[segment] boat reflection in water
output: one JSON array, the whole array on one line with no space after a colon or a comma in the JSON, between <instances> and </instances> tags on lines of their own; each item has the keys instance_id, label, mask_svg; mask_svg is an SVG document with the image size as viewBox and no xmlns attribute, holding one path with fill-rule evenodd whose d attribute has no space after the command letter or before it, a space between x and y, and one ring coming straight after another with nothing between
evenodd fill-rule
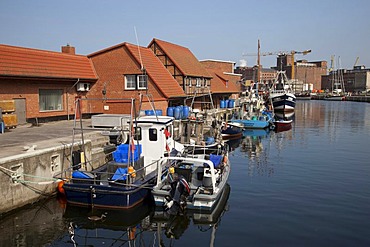
<instances>
[{"instance_id":1,"label":"boat reflection in water","mask_svg":"<svg viewBox=\"0 0 370 247\"><path fill-rule=\"evenodd\" d=\"M154 204L151 200L146 200L135 208L122 211L123 210L114 210L94 209L68 205L63 216L68 230L68 234L64 234L63 239L58 240L59 243L72 244L75 246L118 246L130 246L136 243L135 242L138 235L139 236L150 227L150 220L151 216L154 211Z\"/></svg>"},{"instance_id":2,"label":"boat reflection in water","mask_svg":"<svg viewBox=\"0 0 370 247\"><path fill-rule=\"evenodd\" d=\"M243 135L244 137L240 145L240 151L247 154L248 158L252 160L257 157L258 158L262 152L263 148L262 142L261 140L269 135L270 130L268 129L249 129L243 131Z\"/></svg>"},{"instance_id":3,"label":"boat reflection in water","mask_svg":"<svg viewBox=\"0 0 370 247\"><path fill-rule=\"evenodd\" d=\"M274 130L276 133L291 130L292 128L292 124L294 117L294 112L289 112L291 113L276 113L275 116L274 124L275 126Z\"/></svg>"},{"instance_id":4,"label":"boat reflection in water","mask_svg":"<svg viewBox=\"0 0 370 247\"><path fill-rule=\"evenodd\" d=\"M209 246L214 246L214 243L216 231L220 224L223 214L228 211L228 200L231 188L229 184L227 184L221 197L218 203L212 211L190 210L183 214L173 215L164 210L161 210L157 208L151 221L151 229L157 232L157 237L158 245L154 246L174 246L174 241L179 240L184 233L188 228L192 224L198 228L202 233L210 231L209 242ZM204 246L203 242L198 242L198 244ZM198 241L205 241L203 237Z\"/></svg>"},{"instance_id":5,"label":"boat reflection in water","mask_svg":"<svg viewBox=\"0 0 370 247\"><path fill-rule=\"evenodd\" d=\"M155 207L153 200L146 200L137 207L127 210L111 210L73 206L67 205L63 217L65 225L65 230L55 242L59 246L134 246L138 245L143 246L172 246L174 241L178 240L182 235L192 224L202 231L210 231L210 246L213 246L217 227L219 226L222 215L228 210L228 200L230 193L230 185L227 184L219 201L215 206L213 210L205 212L196 210L189 210L182 214L172 215L166 211ZM186 241L186 239L182 239L181 242Z\"/></svg>"},{"instance_id":6,"label":"boat reflection in water","mask_svg":"<svg viewBox=\"0 0 370 247\"><path fill-rule=\"evenodd\" d=\"M248 158L248 175L253 176L257 174L261 175L261 174L265 175L270 176L274 173L274 168L270 162L268 162L269 152L270 146L266 144L268 144L275 133L267 129L262 131L261 130L257 131L249 131L244 133L244 137L239 149L241 154ZM264 143L267 146L264 148Z\"/></svg>"},{"instance_id":7,"label":"boat reflection in water","mask_svg":"<svg viewBox=\"0 0 370 247\"><path fill-rule=\"evenodd\" d=\"M295 114L294 110L293 112L275 112L275 116L277 119L292 120L294 121Z\"/></svg>"}]
</instances>

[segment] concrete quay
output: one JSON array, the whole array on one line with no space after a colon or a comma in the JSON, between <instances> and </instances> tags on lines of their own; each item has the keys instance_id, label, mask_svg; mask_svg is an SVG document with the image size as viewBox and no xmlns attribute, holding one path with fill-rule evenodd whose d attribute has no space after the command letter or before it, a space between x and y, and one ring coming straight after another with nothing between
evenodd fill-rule
<instances>
[{"instance_id":1,"label":"concrete quay","mask_svg":"<svg viewBox=\"0 0 370 247\"><path fill-rule=\"evenodd\" d=\"M60 121L45 123L35 126L30 124L22 125L16 127L5 131L0 137L0 196L3 198L0 204L0 216L13 210L34 202L38 201L56 193L57 186L59 181L53 177L58 175L63 170L69 167L72 147L72 140L74 121ZM84 132L85 149L87 160L96 160L97 165L105 161L105 156L103 146L109 142L109 138L101 135L100 131L89 130ZM75 137L73 150L77 150L81 144L80 131L75 131ZM92 120L83 120L85 126Z\"/></svg>"},{"instance_id":2,"label":"concrete quay","mask_svg":"<svg viewBox=\"0 0 370 247\"><path fill-rule=\"evenodd\" d=\"M370 103L370 96L361 96L357 95L355 96L345 96L345 101L349 101L362 102L366 102ZM316 100L323 100L325 99L325 95L323 94L319 94L321 95L313 95L312 94L311 99Z\"/></svg>"}]
</instances>

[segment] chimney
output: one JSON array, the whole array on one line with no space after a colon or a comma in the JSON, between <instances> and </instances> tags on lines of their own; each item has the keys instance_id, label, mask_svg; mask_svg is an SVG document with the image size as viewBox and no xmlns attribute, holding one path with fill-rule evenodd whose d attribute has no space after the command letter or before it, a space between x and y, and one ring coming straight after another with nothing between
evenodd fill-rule
<instances>
[{"instance_id":1,"label":"chimney","mask_svg":"<svg viewBox=\"0 0 370 247\"><path fill-rule=\"evenodd\" d=\"M71 55L75 55L75 47L71 46L68 44L65 46L60 47L62 48L62 53L71 54Z\"/></svg>"}]
</instances>

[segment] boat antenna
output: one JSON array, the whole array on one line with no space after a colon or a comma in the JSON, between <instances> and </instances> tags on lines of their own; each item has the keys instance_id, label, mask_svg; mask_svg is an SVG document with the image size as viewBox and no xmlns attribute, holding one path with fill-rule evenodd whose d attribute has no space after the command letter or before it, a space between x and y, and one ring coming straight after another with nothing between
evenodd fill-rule
<instances>
[{"instance_id":1,"label":"boat antenna","mask_svg":"<svg viewBox=\"0 0 370 247\"><path fill-rule=\"evenodd\" d=\"M144 69L144 68L141 55L139 44L138 36L136 31L136 27L134 25L134 28L136 39L138 50L140 61L141 67L141 71L145 70Z\"/></svg>"}]
</instances>

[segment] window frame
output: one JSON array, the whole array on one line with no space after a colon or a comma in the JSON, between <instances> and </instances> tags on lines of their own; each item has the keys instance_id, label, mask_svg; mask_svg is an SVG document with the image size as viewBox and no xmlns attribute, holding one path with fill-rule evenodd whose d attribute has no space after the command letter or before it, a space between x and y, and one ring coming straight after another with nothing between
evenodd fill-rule
<instances>
[{"instance_id":1,"label":"window frame","mask_svg":"<svg viewBox=\"0 0 370 247\"><path fill-rule=\"evenodd\" d=\"M128 75L124 75L125 84L124 86L125 90L146 90L148 87L148 76L145 74L126 74Z\"/></svg>"},{"instance_id":2,"label":"window frame","mask_svg":"<svg viewBox=\"0 0 370 247\"><path fill-rule=\"evenodd\" d=\"M39 112L47 112L60 111L64 111L64 93L63 89L41 89L41 87L38 91L38 98L39 102L38 107ZM49 103L45 103L45 101L49 101ZM56 93L53 96L52 92ZM50 102L50 101L54 101L55 102ZM50 98L54 97L54 99ZM52 107L52 109L49 108ZM41 93L43 92L44 94ZM45 109L48 108L50 109Z\"/></svg>"}]
</instances>

